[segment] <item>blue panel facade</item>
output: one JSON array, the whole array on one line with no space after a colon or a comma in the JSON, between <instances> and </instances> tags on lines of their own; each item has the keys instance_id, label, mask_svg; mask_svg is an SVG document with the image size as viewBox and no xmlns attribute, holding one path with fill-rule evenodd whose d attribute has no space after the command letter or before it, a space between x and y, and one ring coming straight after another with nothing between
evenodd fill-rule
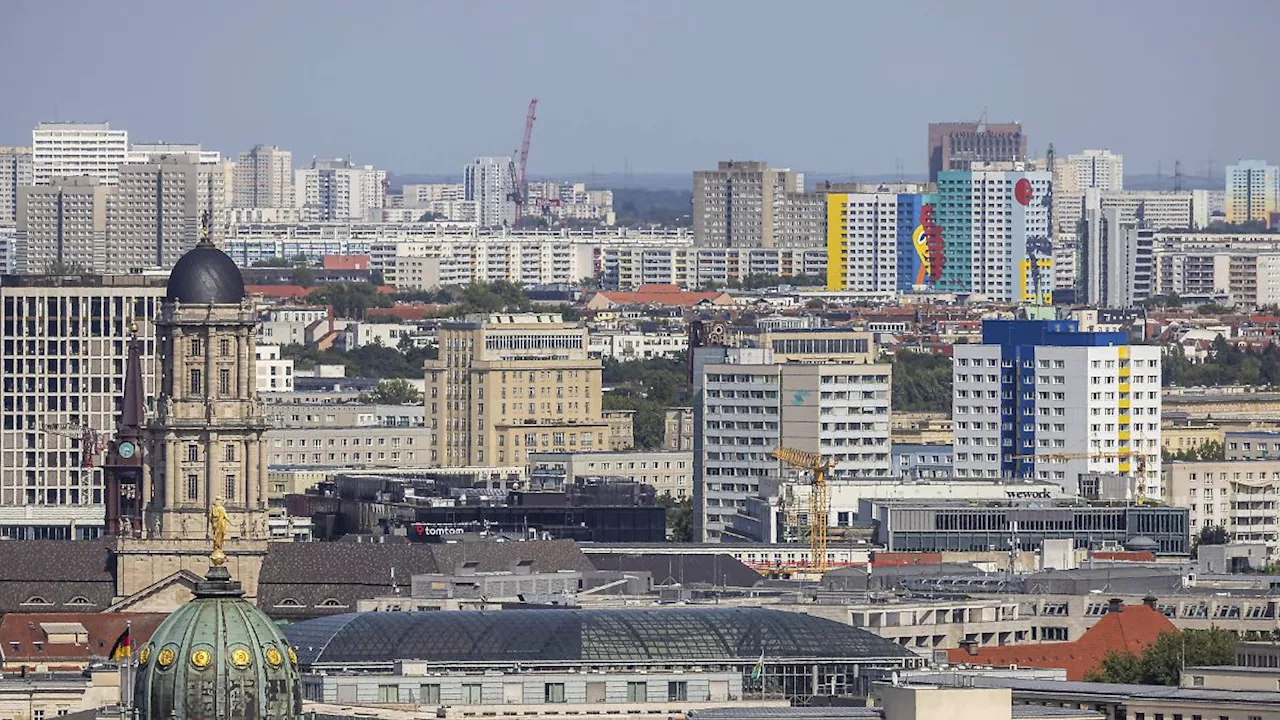
<instances>
[{"instance_id":1,"label":"blue panel facade","mask_svg":"<svg viewBox=\"0 0 1280 720\"><path fill-rule=\"evenodd\" d=\"M936 211L936 221L942 230L945 261L938 291L966 293L972 290L972 174L965 171L943 171L938 174L938 199Z\"/></svg>"},{"instance_id":2,"label":"blue panel facade","mask_svg":"<svg viewBox=\"0 0 1280 720\"><path fill-rule=\"evenodd\" d=\"M897 204L897 226L896 230L897 248L897 289L904 292L912 290L922 265L919 255L915 247L913 237L916 229L919 225L921 207L923 203L923 196L919 194L899 194Z\"/></svg>"}]
</instances>

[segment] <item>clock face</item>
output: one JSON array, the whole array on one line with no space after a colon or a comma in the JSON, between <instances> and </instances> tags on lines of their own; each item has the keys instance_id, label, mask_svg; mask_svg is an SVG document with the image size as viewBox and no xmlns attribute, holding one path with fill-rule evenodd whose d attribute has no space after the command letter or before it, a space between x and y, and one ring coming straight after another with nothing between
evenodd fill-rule
<instances>
[{"instance_id":1,"label":"clock face","mask_svg":"<svg viewBox=\"0 0 1280 720\"><path fill-rule=\"evenodd\" d=\"M127 441L122 443L118 447L118 451L120 456L125 459L129 459L135 454L136 448L133 443Z\"/></svg>"}]
</instances>

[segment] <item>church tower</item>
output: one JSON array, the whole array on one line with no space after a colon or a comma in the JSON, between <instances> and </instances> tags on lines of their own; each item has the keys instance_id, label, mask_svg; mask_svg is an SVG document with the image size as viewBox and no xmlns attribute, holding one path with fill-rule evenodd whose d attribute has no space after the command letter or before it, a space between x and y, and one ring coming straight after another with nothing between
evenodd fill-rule
<instances>
[{"instance_id":1,"label":"church tower","mask_svg":"<svg viewBox=\"0 0 1280 720\"><path fill-rule=\"evenodd\" d=\"M209 536L207 520L211 506L221 498L230 519L229 538L264 541L268 536L267 524L265 418L256 394L255 307L246 296L242 275L232 260L209 240L207 228L201 241L175 264L168 282L166 297L156 320L157 348L161 372L155 416L148 425L148 448L145 454L149 503L146 532L152 538L201 541Z\"/></svg>"}]
</instances>

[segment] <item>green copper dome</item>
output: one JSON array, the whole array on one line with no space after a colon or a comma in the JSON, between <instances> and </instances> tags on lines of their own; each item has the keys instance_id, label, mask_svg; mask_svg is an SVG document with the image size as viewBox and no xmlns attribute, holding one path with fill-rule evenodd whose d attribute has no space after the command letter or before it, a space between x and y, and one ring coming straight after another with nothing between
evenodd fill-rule
<instances>
[{"instance_id":1,"label":"green copper dome","mask_svg":"<svg viewBox=\"0 0 1280 720\"><path fill-rule=\"evenodd\" d=\"M267 616L244 599L239 582L232 582L225 567L213 567L206 581L197 584L194 600L178 608L158 628L140 652L134 697L139 720L169 720L174 717L190 720L293 720L301 715L301 685L296 657L282 634Z\"/></svg>"}]
</instances>

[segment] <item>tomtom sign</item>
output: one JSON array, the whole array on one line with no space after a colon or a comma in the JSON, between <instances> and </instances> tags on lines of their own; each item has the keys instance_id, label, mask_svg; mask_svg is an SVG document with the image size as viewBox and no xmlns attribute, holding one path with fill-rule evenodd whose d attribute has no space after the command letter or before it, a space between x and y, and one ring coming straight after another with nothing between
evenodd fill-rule
<instances>
[{"instance_id":1,"label":"tomtom sign","mask_svg":"<svg viewBox=\"0 0 1280 720\"><path fill-rule=\"evenodd\" d=\"M461 535L467 532L482 532L491 530L494 524L487 520L479 520L445 524L441 523L412 523L412 532L418 536L438 536Z\"/></svg>"}]
</instances>

